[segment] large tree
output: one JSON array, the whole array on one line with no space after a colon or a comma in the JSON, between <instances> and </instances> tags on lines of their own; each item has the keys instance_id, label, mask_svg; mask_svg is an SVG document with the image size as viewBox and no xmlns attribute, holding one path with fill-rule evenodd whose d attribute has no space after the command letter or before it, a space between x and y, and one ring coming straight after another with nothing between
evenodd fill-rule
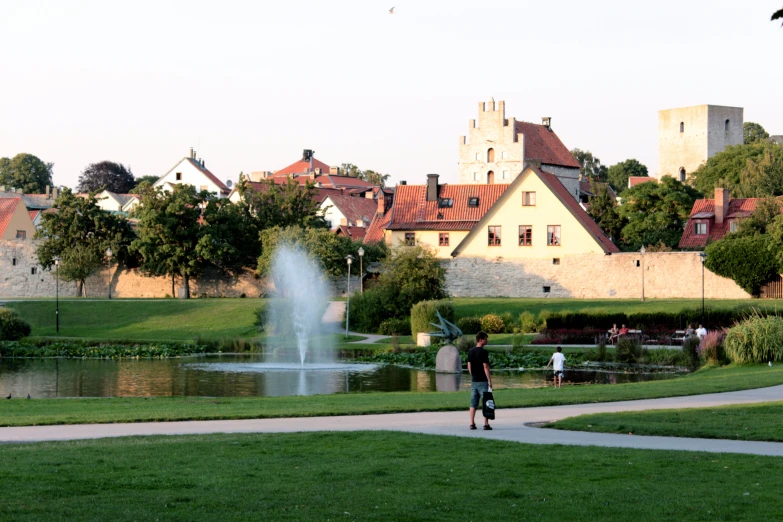
<instances>
[{"instance_id":1,"label":"large tree","mask_svg":"<svg viewBox=\"0 0 783 522\"><path fill-rule=\"evenodd\" d=\"M570 152L581 165L580 172L585 179L590 179L603 182L607 180L608 168L604 165L602 165L600 159L594 156L590 151L574 148Z\"/></svg>"},{"instance_id":2,"label":"large tree","mask_svg":"<svg viewBox=\"0 0 783 522\"><path fill-rule=\"evenodd\" d=\"M90 194L86 197L76 197L67 188L55 202L56 212L48 212L43 214L40 228L35 237L44 240L37 250L39 264L51 268L56 258L60 257L59 274L65 281L77 281L80 286L80 293L86 296L85 280L105 264L106 260L105 253L108 247L112 249L112 260L126 264L130 261L129 246L135 236L127 220L98 208L94 194Z\"/></svg>"},{"instance_id":3,"label":"large tree","mask_svg":"<svg viewBox=\"0 0 783 522\"><path fill-rule=\"evenodd\" d=\"M135 182L133 187L130 191L130 193L137 194L141 191L143 187L149 187L153 185L159 178L158 176L150 175L146 175L144 176L139 176L135 178Z\"/></svg>"},{"instance_id":4,"label":"large tree","mask_svg":"<svg viewBox=\"0 0 783 522\"><path fill-rule=\"evenodd\" d=\"M783 147L775 143L763 143L762 156L747 160L745 167L741 170L739 184L733 187L733 196L738 197L767 197L783 195Z\"/></svg>"},{"instance_id":5,"label":"large tree","mask_svg":"<svg viewBox=\"0 0 783 522\"><path fill-rule=\"evenodd\" d=\"M80 175L77 190L80 192L96 192L104 189L115 193L129 193L136 183L135 179L131 171L130 167L127 168L122 164L109 161L102 161L97 163L93 163L87 166Z\"/></svg>"},{"instance_id":6,"label":"large tree","mask_svg":"<svg viewBox=\"0 0 783 522\"><path fill-rule=\"evenodd\" d=\"M53 163L46 163L34 155L25 153L21 153L11 158L0 158L0 186L11 188L21 189L25 193L44 193L47 186L52 186L52 173Z\"/></svg>"},{"instance_id":7,"label":"large tree","mask_svg":"<svg viewBox=\"0 0 783 522\"><path fill-rule=\"evenodd\" d=\"M700 195L696 190L669 176L665 176L659 183L648 182L637 185L625 191L623 195L623 203L619 208L618 213L626 222L621 232L624 250L637 250L642 246L663 244L670 247L677 247L694 202Z\"/></svg>"},{"instance_id":8,"label":"large tree","mask_svg":"<svg viewBox=\"0 0 783 522\"><path fill-rule=\"evenodd\" d=\"M729 146L709 159L689 175L689 183L704 194L711 194L715 188L728 188L734 191L740 182L740 174L747 164L748 160L756 160L762 157L767 144L760 142L743 145Z\"/></svg>"},{"instance_id":9,"label":"large tree","mask_svg":"<svg viewBox=\"0 0 783 522\"><path fill-rule=\"evenodd\" d=\"M233 203L226 199L210 198L202 214L203 231L197 247L200 255L222 273L236 275L246 268L254 268L261 251L261 244L259 240L259 228L250 208L244 201Z\"/></svg>"},{"instance_id":10,"label":"large tree","mask_svg":"<svg viewBox=\"0 0 783 522\"><path fill-rule=\"evenodd\" d=\"M743 128L744 132L744 144L754 143L765 140L770 137L766 131L760 124L753 122L744 122Z\"/></svg>"},{"instance_id":11,"label":"large tree","mask_svg":"<svg viewBox=\"0 0 783 522\"><path fill-rule=\"evenodd\" d=\"M271 179L260 182L258 190L251 189L245 180L241 181L238 186L241 199L248 207L257 224L259 230L275 227L299 226L307 228L328 228L327 224L319 210L319 205L315 197L318 190L312 182L302 186L294 179L290 178L283 184L276 184Z\"/></svg>"},{"instance_id":12,"label":"large tree","mask_svg":"<svg viewBox=\"0 0 783 522\"><path fill-rule=\"evenodd\" d=\"M629 159L609 167L607 173L607 179L618 195L628 188L628 181L629 177L644 177L648 176L648 171L647 167L635 159Z\"/></svg>"},{"instance_id":13,"label":"large tree","mask_svg":"<svg viewBox=\"0 0 783 522\"><path fill-rule=\"evenodd\" d=\"M612 240L614 243L619 243L621 231L624 225L624 221L617 212L617 202L614 197L610 194L606 184L600 184L595 182L591 182L591 190L594 195L590 200L589 205L587 209L588 213Z\"/></svg>"}]
</instances>

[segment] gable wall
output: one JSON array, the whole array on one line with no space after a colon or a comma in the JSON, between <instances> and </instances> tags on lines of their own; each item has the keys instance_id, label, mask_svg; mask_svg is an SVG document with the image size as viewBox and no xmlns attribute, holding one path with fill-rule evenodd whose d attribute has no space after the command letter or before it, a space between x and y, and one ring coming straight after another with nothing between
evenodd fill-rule
<instances>
[{"instance_id":1,"label":"gable wall","mask_svg":"<svg viewBox=\"0 0 783 522\"><path fill-rule=\"evenodd\" d=\"M218 186L214 183L189 161L184 158L179 164L168 173L155 182L154 186L159 187L164 186L167 182L173 184L188 184L194 186L199 192L204 185L208 191L215 194L219 197L223 197ZM182 172L182 180L177 182L176 178L176 172Z\"/></svg>"},{"instance_id":2,"label":"gable wall","mask_svg":"<svg viewBox=\"0 0 783 522\"><path fill-rule=\"evenodd\" d=\"M7 239L9 240L16 239L17 230L23 230L26 234L26 239L31 240L35 233L35 227L22 200L17 204L9 223L0 239Z\"/></svg>"}]
</instances>

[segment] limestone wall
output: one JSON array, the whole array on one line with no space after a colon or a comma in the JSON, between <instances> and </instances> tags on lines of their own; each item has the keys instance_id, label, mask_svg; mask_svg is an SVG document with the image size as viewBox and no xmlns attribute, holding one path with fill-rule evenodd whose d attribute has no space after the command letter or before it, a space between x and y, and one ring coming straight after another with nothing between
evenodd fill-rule
<instances>
[{"instance_id":1,"label":"limestone wall","mask_svg":"<svg viewBox=\"0 0 783 522\"><path fill-rule=\"evenodd\" d=\"M7 297L54 297L56 292L56 280L54 271L45 270L38 263L36 255L35 241L29 239L25 240L0 240L0 298ZM61 296L70 297L78 295L76 284L60 281L59 290Z\"/></svg>"},{"instance_id":2,"label":"limestone wall","mask_svg":"<svg viewBox=\"0 0 783 522\"><path fill-rule=\"evenodd\" d=\"M702 265L697 252L671 252L666 253L646 253L643 261L640 253L600 254L588 254L559 257L559 265L554 265L552 259L507 259L457 258L444 262L447 267L447 287L454 297L506 297L641 298L643 283L645 298L697 298L702 296ZM704 290L706 298L727 298L742 299L751 297L734 282L704 270ZM549 292L543 290L548 286Z\"/></svg>"}]
</instances>

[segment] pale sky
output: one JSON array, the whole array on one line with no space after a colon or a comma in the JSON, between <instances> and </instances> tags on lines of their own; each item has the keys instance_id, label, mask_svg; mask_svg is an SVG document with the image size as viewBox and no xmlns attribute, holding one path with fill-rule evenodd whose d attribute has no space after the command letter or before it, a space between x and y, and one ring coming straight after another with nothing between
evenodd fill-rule
<instances>
[{"instance_id":1,"label":"pale sky","mask_svg":"<svg viewBox=\"0 0 783 522\"><path fill-rule=\"evenodd\" d=\"M236 180L240 171L277 170L299 159L303 148L315 149L317 158L333 166L346 162L392 174L392 182L424 183L426 173L440 173L442 181L457 183L458 136L467 134L468 119L476 118L479 100L506 100L506 116L538 123L541 116L552 116L554 129L568 148L589 149L608 165L633 157L647 165L651 174L657 171L657 110L705 103L745 107L745 120L761 123L771 134L783 134L783 74L780 67L783 31L769 16L783 5L783 0L624 1L426 0L148 1L0 0L0 158L26 151L54 164L55 184L73 186L87 164L108 159L130 165L135 175L163 175L194 146L218 178Z\"/></svg>"}]
</instances>

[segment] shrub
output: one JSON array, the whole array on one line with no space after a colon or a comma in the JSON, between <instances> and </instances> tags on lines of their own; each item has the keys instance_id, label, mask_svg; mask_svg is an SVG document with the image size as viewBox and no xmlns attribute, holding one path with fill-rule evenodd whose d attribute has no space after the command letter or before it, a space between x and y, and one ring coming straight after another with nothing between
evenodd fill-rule
<instances>
[{"instance_id":1,"label":"shrub","mask_svg":"<svg viewBox=\"0 0 783 522\"><path fill-rule=\"evenodd\" d=\"M758 363L776 361L783 361L783 319L776 317L763 317L758 315L749 318L728 330L724 342L725 353L733 363Z\"/></svg>"},{"instance_id":2,"label":"shrub","mask_svg":"<svg viewBox=\"0 0 783 522\"><path fill-rule=\"evenodd\" d=\"M487 314L481 318L481 329L487 333L503 333L505 326L501 317L497 315L493 314Z\"/></svg>"},{"instance_id":3,"label":"shrub","mask_svg":"<svg viewBox=\"0 0 783 522\"><path fill-rule=\"evenodd\" d=\"M513 335L512 340L512 349L519 349L523 347L524 345L525 336L522 334L518 333Z\"/></svg>"},{"instance_id":4,"label":"shrub","mask_svg":"<svg viewBox=\"0 0 783 522\"><path fill-rule=\"evenodd\" d=\"M463 317L457 321L456 325L462 330L463 334L475 334L482 330L481 323L481 319L477 317Z\"/></svg>"},{"instance_id":5,"label":"shrub","mask_svg":"<svg viewBox=\"0 0 783 522\"><path fill-rule=\"evenodd\" d=\"M526 311L520 314L519 320L520 328L521 332L526 333L534 333L538 328L538 323L535 317L532 313Z\"/></svg>"},{"instance_id":6,"label":"shrub","mask_svg":"<svg viewBox=\"0 0 783 522\"><path fill-rule=\"evenodd\" d=\"M700 366L699 347L700 343L700 339L694 335L685 339L682 348L682 352L686 355L688 366L694 370Z\"/></svg>"},{"instance_id":7,"label":"shrub","mask_svg":"<svg viewBox=\"0 0 783 522\"><path fill-rule=\"evenodd\" d=\"M514 317L511 312L505 312L500 315L500 317L504 324L504 328L503 333L514 333L514 329L515 329L517 325Z\"/></svg>"},{"instance_id":8,"label":"shrub","mask_svg":"<svg viewBox=\"0 0 783 522\"><path fill-rule=\"evenodd\" d=\"M351 296L349 307L349 319L350 323L349 327L353 331L364 333L376 333L382 322L391 318L402 318L408 314L403 314L402 317L396 317L394 313L388 306L387 289L376 287L360 294Z\"/></svg>"},{"instance_id":9,"label":"shrub","mask_svg":"<svg viewBox=\"0 0 783 522\"><path fill-rule=\"evenodd\" d=\"M476 346L475 339L471 336L467 335L463 335L457 340L456 344L456 348L461 352L467 352L472 348Z\"/></svg>"},{"instance_id":10,"label":"shrub","mask_svg":"<svg viewBox=\"0 0 783 522\"><path fill-rule=\"evenodd\" d=\"M29 324L18 316L18 314L13 309L3 308L0 311L0 340L16 341L31 334L31 328Z\"/></svg>"},{"instance_id":11,"label":"shrub","mask_svg":"<svg viewBox=\"0 0 783 522\"><path fill-rule=\"evenodd\" d=\"M758 295L762 286L778 273L778 264L774 255L769 255L773 242L768 233L750 236L725 238L708 245L705 251L707 255L705 266L711 271L721 276L733 279L738 285L752 295Z\"/></svg>"},{"instance_id":12,"label":"shrub","mask_svg":"<svg viewBox=\"0 0 783 522\"><path fill-rule=\"evenodd\" d=\"M702 339L698 349L699 355L704 359L713 364L720 364L725 358L723 345L726 334L726 330L716 330L714 331L709 331L706 336Z\"/></svg>"},{"instance_id":13,"label":"shrub","mask_svg":"<svg viewBox=\"0 0 783 522\"><path fill-rule=\"evenodd\" d=\"M378 329L378 333L382 335L395 336L401 336L411 335L411 322L409 318L400 319L396 318L383 320Z\"/></svg>"},{"instance_id":14,"label":"shrub","mask_svg":"<svg viewBox=\"0 0 783 522\"><path fill-rule=\"evenodd\" d=\"M411 309L410 332L415 341L418 333L424 332L432 332L436 329L431 323L439 324L436 312L440 312L441 316L450 322L454 322L454 306L450 301L422 301L414 305Z\"/></svg>"},{"instance_id":15,"label":"shrub","mask_svg":"<svg viewBox=\"0 0 783 522\"><path fill-rule=\"evenodd\" d=\"M643 354L642 344L641 344L640 340L633 338L626 337L619 340L616 347L616 359L618 362L631 363L635 363L640 360Z\"/></svg>"},{"instance_id":16,"label":"shrub","mask_svg":"<svg viewBox=\"0 0 783 522\"><path fill-rule=\"evenodd\" d=\"M267 322L267 308L265 305L258 308L254 311L255 319L254 324L259 332L263 332L265 330Z\"/></svg>"}]
</instances>

